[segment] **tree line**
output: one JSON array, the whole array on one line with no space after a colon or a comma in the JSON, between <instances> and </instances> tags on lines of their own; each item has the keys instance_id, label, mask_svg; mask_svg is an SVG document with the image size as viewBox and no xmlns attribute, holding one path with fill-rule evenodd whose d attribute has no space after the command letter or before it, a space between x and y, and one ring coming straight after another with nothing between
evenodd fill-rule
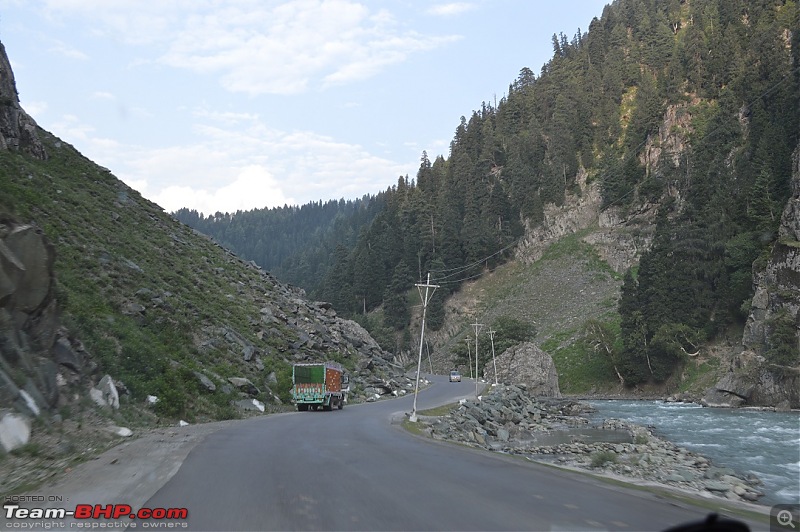
<instances>
[{"instance_id":1,"label":"tree line","mask_svg":"<svg viewBox=\"0 0 800 532\"><path fill-rule=\"evenodd\" d=\"M442 325L444 299L465 281L509 259L515 241L529 228L542 223L546 204L562 205L568 194L581 194L580 178L600 184L604 207L631 211L649 203L658 206L655 239L637 267L626 274L619 304L620 333L607 344L619 376L627 385L666 380L700 344L745 321L752 296L752 269L762 268L775 237L781 211L790 193L791 157L800 129L800 16L794 0L616 0L591 22L587 32L553 35L553 55L538 74L524 67L497 104L483 103L457 125L447 156L422 154L416 176L399 176L396 186L354 202L344 200L205 217L184 210L177 217L291 283L305 287L312 296L332 302L340 313L360 319L380 340L396 349L407 348L412 288L430 271L433 283L440 285L428 311L429 326L434 329ZM657 142L668 110L686 114L684 144L669 152ZM664 149L656 165L645 153L652 145ZM377 308L384 309L380 320L368 315ZM770 353L785 353L785 346L775 344Z\"/></svg>"}]
</instances>

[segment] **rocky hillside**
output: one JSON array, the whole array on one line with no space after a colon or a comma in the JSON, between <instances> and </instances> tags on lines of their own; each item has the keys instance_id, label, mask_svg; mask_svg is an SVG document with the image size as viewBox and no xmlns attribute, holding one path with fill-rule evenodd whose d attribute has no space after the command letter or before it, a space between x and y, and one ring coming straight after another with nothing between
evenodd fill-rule
<instances>
[{"instance_id":1,"label":"rocky hillside","mask_svg":"<svg viewBox=\"0 0 800 532\"><path fill-rule=\"evenodd\" d=\"M755 293L741 343L741 348L733 352L727 361L727 372L704 397L705 404L725 406L749 406L754 405L777 406L783 408L800 408L800 145L794 152L793 162L792 195L783 210L778 239L773 246L765 267L754 272Z\"/></svg>"},{"instance_id":2,"label":"rocky hillside","mask_svg":"<svg viewBox=\"0 0 800 532\"><path fill-rule=\"evenodd\" d=\"M48 156L37 135L37 126L35 122L20 106L13 72L4 47L0 42L0 149L26 153L37 159L43 160Z\"/></svg>"},{"instance_id":3,"label":"rocky hillside","mask_svg":"<svg viewBox=\"0 0 800 532\"><path fill-rule=\"evenodd\" d=\"M798 408L800 351L798 234L799 230L798 184L800 149L794 155L793 194L784 207L778 238L769 255L752 264L755 290L745 331L737 325L685 358L682 370L666 382L633 388L620 386L613 358L613 342L619 338L619 303L622 274L637 265L643 253L651 247L657 224L657 214L663 203L684 201L678 188L668 188L660 202L639 201L635 209L603 205L598 183L579 173L577 193L568 195L563 205L546 204L541 225L527 228L516 250L514 260L488 271L453 295L447 303L445 324L439 331L427 332L433 367L442 373L457 363L454 353L468 341L475 347L473 322L484 324L484 333L499 317L510 316L534 325L538 334L532 340L553 356L564 394L670 395L681 391L698 400L709 390L706 403L726 406L750 405ZM647 138L642 163L650 169L663 164L666 159L681 158L687 149L692 117L685 103L667 107L657 132ZM587 325L601 323L608 341L602 348L598 339L587 334ZM482 360L486 360L490 340L485 333L479 339ZM780 350L781 362L774 360ZM522 383L520 379L506 381Z\"/></svg>"},{"instance_id":4,"label":"rocky hillside","mask_svg":"<svg viewBox=\"0 0 800 532\"><path fill-rule=\"evenodd\" d=\"M623 273L637 262L642 252L648 248L654 229L652 208L628 213L615 208L603 209L598 182L586 183L585 176L580 181L580 193L568 196L563 206L547 205L543 222L535 228L528 228L516 250L514 259L487 272L451 296L446 304L445 325L438 331L426 330L434 370L442 374L456 364L455 353L469 341L474 353L474 321L483 324L478 340L482 361L491 356L491 341L486 332L504 317L526 322L535 329L535 335L529 339L554 357L562 391L567 394L584 394L593 389L607 393L621 393L612 367L599 357L590 357L583 345L566 353L582 337L586 322L592 318L608 324L618 320L617 307ZM500 375L526 374L528 370L535 372L536 363L524 364L525 354L531 350L523 350L515 356L516 367L511 372L498 369ZM526 383L523 379L510 379L505 382ZM489 362L486 377L494 376ZM416 338L420 332L416 329L412 334ZM461 370L468 376L470 371L465 368Z\"/></svg>"},{"instance_id":5,"label":"rocky hillside","mask_svg":"<svg viewBox=\"0 0 800 532\"><path fill-rule=\"evenodd\" d=\"M30 482L24 473L27 463L84 459L110 442L153 425L224 419L287 408L292 362L332 359L341 362L351 374L352 400L365 400L386 393L403 393L412 386L400 367L357 323L339 318L329 304L307 300L303 290L280 283L271 274L241 259L179 222L66 143L40 128L20 107L9 61L0 47L0 133L0 352L0 460L4 461L0 478L0 493Z\"/></svg>"}]
</instances>

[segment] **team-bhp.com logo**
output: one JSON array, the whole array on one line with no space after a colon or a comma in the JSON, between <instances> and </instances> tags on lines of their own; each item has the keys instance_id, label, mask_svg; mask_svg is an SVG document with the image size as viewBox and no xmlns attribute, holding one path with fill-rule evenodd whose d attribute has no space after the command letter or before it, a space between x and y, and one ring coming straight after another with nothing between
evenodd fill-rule
<instances>
[{"instance_id":1,"label":"team-bhp.com logo","mask_svg":"<svg viewBox=\"0 0 800 532\"><path fill-rule=\"evenodd\" d=\"M96 505L78 504L73 511L65 508L25 508L17 504L5 503L4 508L4 515L7 520L36 520L52 522L69 518L77 520L98 520L102 519L123 520L153 520L160 522L171 520L186 520L188 516L188 508L144 508L134 511L130 505L122 504ZM80 522L69 523L79 528L90 527L90 522L84 523ZM128 521L124 526L135 527L135 523ZM157 523L151 523L149 527L158 527ZM63 527L66 528L66 523L62 523ZM146 522L141 526L147 526Z\"/></svg>"}]
</instances>

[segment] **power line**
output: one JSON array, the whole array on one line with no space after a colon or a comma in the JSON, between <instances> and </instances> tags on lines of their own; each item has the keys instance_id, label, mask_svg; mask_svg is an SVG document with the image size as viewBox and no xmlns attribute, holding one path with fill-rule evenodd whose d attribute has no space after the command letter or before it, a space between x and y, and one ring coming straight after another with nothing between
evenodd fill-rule
<instances>
[{"instance_id":1,"label":"power line","mask_svg":"<svg viewBox=\"0 0 800 532\"><path fill-rule=\"evenodd\" d=\"M465 281L471 280L482 276L485 272L480 272L474 275L455 280L447 281L442 281L436 280L442 285L446 285L448 286L457 285Z\"/></svg>"},{"instance_id":2,"label":"power line","mask_svg":"<svg viewBox=\"0 0 800 532\"><path fill-rule=\"evenodd\" d=\"M471 268L486 261L491 258L509 249L517 244L522 238L518 238L503 248L491 254L468 265L442 270L430 270L431 273L439 273L456 272L438 279L446 279Z\"/></svg>"}]
</instances>

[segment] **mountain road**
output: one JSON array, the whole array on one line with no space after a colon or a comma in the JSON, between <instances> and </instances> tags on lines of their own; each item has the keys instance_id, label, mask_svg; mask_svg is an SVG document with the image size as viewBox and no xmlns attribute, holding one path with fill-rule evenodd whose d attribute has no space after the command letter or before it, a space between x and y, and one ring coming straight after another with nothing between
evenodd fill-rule
<instances>
[{"instance_id":1,"label":"mountain road","mask_svg":"<svg viewBox=\"0 0 800 532\"><path fill-rule=\"evenodd\" d=\"M503 453L494 453L417 436L401 427L412 407L413 393L396 399L346 406L343 410L284 413L241 420L163 429L120 445L79 467L29 498L16 499L20 507L76 508L77 504L99 508L127 505L133 509L185 509L187 515L179 519L149 520L138 519L62 520L67 528L97 525L136 528L170 528L194 530L442 530L663 530L675 525L704 518L710 511L654 492L607 482L595 476L555 468ZM418 412L476 395L474 379L450 384L446 376L429 376L431 384L418 395ZM28 521L25 528L42 529L59 525ZM15 523L0 518L0 528L21 528Z\"/></svg>"},{"instance_id":2,"label":"mountain road","mask_svg":"<svg viewBox=\"0 0 800 532\"><path fill-rule=\"evenodd\" d=\"M153 508L188 507L188 521L192 530L657 530L703 517L707 512L698 508L687 507L645 492L610 485L592 477L553 469L513 457L415 437L398 426L412 406L413 395L393 400L346 407L342 410L309 412L253 419L213 433L191 451L179 471L144 505ZM448 383L446 377L431 377L433 384L418 396L418 411L474 395L475 382Z\"/></svg>"}]
</instances>

